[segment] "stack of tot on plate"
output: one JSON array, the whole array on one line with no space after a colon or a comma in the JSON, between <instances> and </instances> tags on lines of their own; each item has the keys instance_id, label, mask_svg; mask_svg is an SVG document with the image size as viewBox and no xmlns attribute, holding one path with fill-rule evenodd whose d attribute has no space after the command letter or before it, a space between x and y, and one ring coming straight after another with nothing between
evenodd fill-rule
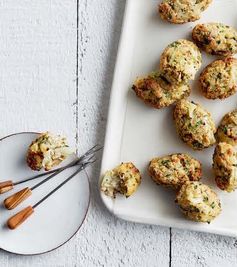
<instances>
[{"instance_id":1,"label":"stack of tot on plate","mask_svg":"<svg viewBox=\"0 0 237 267\"><path fill-rule=\"evenodd\" d=\"M191 92L189 82L195 79L196 73L200 69L202 62L201 50L212 55L219 55L219 59L206 66L199 76L199 86L203 96L209 99L222 99L232 96L237 90L237 60L233 56L237 51L237 31L232 27L219 23L196 24L192 32L193 41L182 39L173 42L166 47L161 55L158 68L146 76L137 78L133 84L132 88L138 98L151 107L159 110L174 104L173 115L174 121L178 135L184 143L196 151L200 151L212 146L217 143L213 158L213 167L216 183L219 188L228 192L234 191L237 187L237 110L226 114L217 129L211 114L199 104L187 99ZM221 211L220 201L216 193L208 186L199 181L202 174L200 162L187 154L179 153L162 157L158 157L151 160L148 168L148 172L152 179L159 185L172 188L177 192L176 201L187 218L200 222L209 222L219 215ZM131 163L123 163L111 171L106 172L101 184L101 190L108 196L115 197L116 193L121 193L127 197L136 191L141 182L141 176L139 170ZM201 14L210 4L212 0L190 1L180 1L164 0L159 6L158 11L162 19L172 23L181 24L199 19Z\"/></svg>"}]
</instances>

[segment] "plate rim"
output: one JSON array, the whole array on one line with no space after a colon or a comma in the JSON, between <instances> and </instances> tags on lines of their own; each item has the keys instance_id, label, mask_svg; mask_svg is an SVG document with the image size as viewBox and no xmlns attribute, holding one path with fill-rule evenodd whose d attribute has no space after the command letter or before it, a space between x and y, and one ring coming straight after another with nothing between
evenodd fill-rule
<instances>
[{"instance_id":1,"label":"plate rim","mask_svg":"<svg viewBox=\"0 0 237 267\"><path fill-rule=\"evenodd\" d=\"M73 234L66 240L57 246L49 250L37 253L29 253L31 254L24 253L20 253L11 251L0 247L0 250L7 252L14 255L29 256L33 256L45 254L53 251L61 247L71 240L77 234L81 227L84 223L88 213L91 201L91 186L88 174L87 174L86 170L84 170L87 180L89 188L89 199L85 214L83 218L82 222ZM28 131L23 131L21 132L13 133L0 138L0 142L1 142L6 139L16 135L27 134L40 134L40 132Z\"/></svg>"}]
</instances>

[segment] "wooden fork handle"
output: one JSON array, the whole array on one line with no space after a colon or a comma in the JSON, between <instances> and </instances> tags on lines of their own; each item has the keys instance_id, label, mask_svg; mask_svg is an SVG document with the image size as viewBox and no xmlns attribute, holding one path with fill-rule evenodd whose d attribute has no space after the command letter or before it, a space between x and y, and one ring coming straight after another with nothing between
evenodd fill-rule
<instances>
[{"instance_id":1,"label":"wooden fork handle","mask_svg":"<svg viewBox=\"0 0 237 267\"><path fill-rule=\"evenodd\" d=\"M4 200L4 203L5 207L9 210L14 209L16 207L31 195L32 193L31 189L28 187L27 187L23 189L10 196Z\"/></svg>"},{"instance_id":2,"label":"wooden fork handle","mask_svg":"<svg viewBox=\"0 0 237 267\"><path fill-rule=\"evenodd\" d=\"M12 230L16 229L16 228L24 222L34 211L33 207L32 206L28 206L19 212L8 219L7 224L8 228Z\"/></svg>"},{"instance_id":3,"label":"wooden fork handle","mask_svg":"<svg viewBox=\"0 0 237 267\"><path fill-rule=\"evenodd\" d=\"M13 190L13 181L9 180L8 181L0 182L0 194L2 194L6 192L11 190L12 188Z\"/></svg>"}]
</instances>

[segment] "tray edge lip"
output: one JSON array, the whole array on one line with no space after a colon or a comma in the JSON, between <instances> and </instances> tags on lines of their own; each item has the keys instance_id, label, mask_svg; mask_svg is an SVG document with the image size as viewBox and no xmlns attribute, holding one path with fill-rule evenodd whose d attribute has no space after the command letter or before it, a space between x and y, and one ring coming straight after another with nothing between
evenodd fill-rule
<instances>
[{"instance_id":1,"label":"tray edge lip","mask_svg":"<svg viewBox=\"0 0 237 267\"><path fill-rule=\"evenodd\" d=\"M139 219L141 218L134 218L129 216L116 213L113 213L114 216L119 219L129 222L137 223L142 224L158 226L169 228L178 229L189 231L198 232L200 233L213 234L230 237L237 238L237 233L236 231L232 231L224 230L226 231L215 229L206 229L208 228L203 229L199 228L198 225L191 226L188 228L187 228L182 224L170 223L169 224L165 223L145 222L141 220Z\"/></svg>"}]
</instances>

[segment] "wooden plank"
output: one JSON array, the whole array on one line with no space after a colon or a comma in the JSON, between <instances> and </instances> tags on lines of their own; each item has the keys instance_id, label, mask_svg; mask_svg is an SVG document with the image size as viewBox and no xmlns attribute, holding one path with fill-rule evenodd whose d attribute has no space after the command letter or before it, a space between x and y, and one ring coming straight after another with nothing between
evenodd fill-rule
<instances>
[{"instance_id":1,"label":"wooden plank","mask_svg":"<svg viewBox=\"0 0 237 267\"><path fill-rule=\"evenodd\" d=\"M75 108L72 104L75 102L76 58L76 1L65 1L49 0L35 1L3 1L0 10L0 25L1 29L0 42L1 46L0 53L0 106L1 136L14 132L25 131L41 131L50 130L64 133L71 138L71 142L75 143L75 118L74 114Z\"/></svg>"},{"instance_id":2,"label":"wooden plank","mask_svg":"<svg viewBox=\"0 0 237 267\"><path fill-rule=\"evenodd\" d=\"M125 4L125 0L112 0L108 1L100 0L80 0L79 5L79 71L79 147L83 150L96 143L103 144L104 140L110 90L112 82L113 74L122 22ZM79 253L79 258L87 257L86 263L91 262L91 266L168 266L169 262L169 229L155 226L134 224L119 220L110 215L103 207L97 189L100 162L90 173L92 187L92 192L91 211L88 218L88 223L84 225L85 235L80 236L83 245ZM91 232L96 242L88 243L88 233ZM80 138L84 139L80 145Z\"/></svg>"},{"instance_id":3,"label":"wooden plank","mask_svg":"<svg viewBox=\"0 0 237 267\"><path fill-rule=\"evenodd\" d=\"M230 267L237 265L237 242L235 238L221 236L203 233L194 232L172 229L172 259L171 266L177 266L181 267L190 266L204 266L217 267L221 266Z\"/></svg>"},{"instance_id":4,"label":"wooden plank","mask_svg":"<svg viewBox=\"0 0 237 267\"><path fill-rule=\"evenodd\" d=\"M77 0L66 0L62 1L52 0L25 0L21 1L1 1L0 6L0 100L0 114L1 128L0 137L14 132L25 131L41 131L50 130L54 132L62 133L68 136L72 145L75 145L76 127L76 118L75 114L76 110L76 68L77 64L76 57L77 29ZM47 255L32 257L22 257L0 252L0 266L28 267L33 266L74 266L77 262L77 238L74 238L72 241L58 250Z\"/></svg>"}]
</instances>

